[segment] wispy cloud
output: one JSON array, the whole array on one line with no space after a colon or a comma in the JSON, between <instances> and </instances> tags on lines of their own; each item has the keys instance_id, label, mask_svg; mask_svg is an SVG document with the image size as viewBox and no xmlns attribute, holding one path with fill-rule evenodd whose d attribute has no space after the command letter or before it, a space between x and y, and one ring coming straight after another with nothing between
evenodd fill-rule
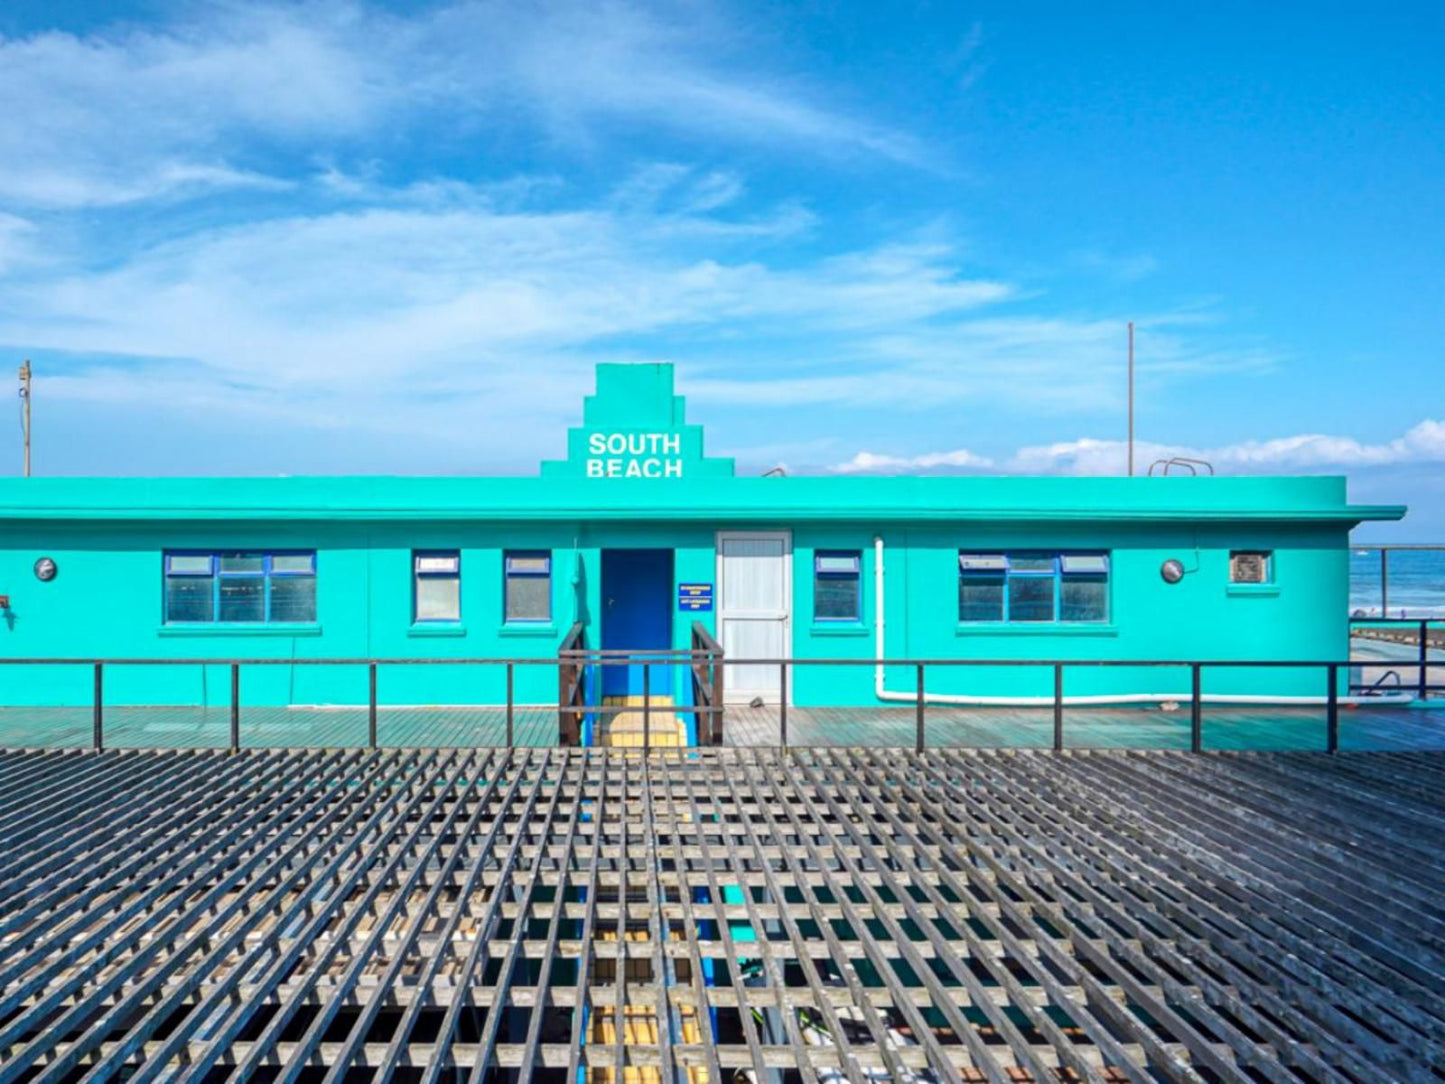
<instances>
[{"instance_id":1,"label":"wispy cloud","mask_svg":"<svg viewBox=\"0 0 1445 1084\"><path fill-rule=\"evenodd\" d=\"M0 200L43 207L114 205L212 190L270 187L294 178L294 166L277 166L298 153L351 152L369 137L401 146L440 111L452 126L442 139L485 143L504 135L586 145L600 125L663 126L676 134L737 144L786 143L791 153L865 155L922 164L929 156L912 136L830 101L823 90L748 61L747 42L739 32L702 8L669 14L631 3L513 5L490 0L467 0L405 18L355 0L318 0L301 4L202 4L158 28L117 27L82 37L58 32L0 41ZM725 200L730 181L720 173L698 199Z\"/></svg>"},{"instance_id":2,"label":"wispy cloud","mask_svg":"<svg viewBox=\"0 0 1445 1084\"><path fill-rule=\"evenodd\" d=\"M1314 473L1376 467L1445 462L1445 422L1426 418L1399 437L1380 443L1366 443L1351 437L1311 434L1247 441L1210 448L1200 448L1144 442L1135 443L1135 462L1142 472L1155 462L1181 456L1203 461L1222 473ZM1001 461L962 449L905 456L863 452L830 468L833 473L979 473L1113 475L1124 473L1127 462L1126 442L1084 438L1072 441L1023 447Z\"/></svg>"}]
</instances>

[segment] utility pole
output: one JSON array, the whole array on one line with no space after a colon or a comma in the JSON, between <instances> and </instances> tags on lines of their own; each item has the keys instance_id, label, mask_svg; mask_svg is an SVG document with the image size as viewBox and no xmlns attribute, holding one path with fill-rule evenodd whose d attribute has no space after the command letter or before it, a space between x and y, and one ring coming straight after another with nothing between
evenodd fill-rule
<instances>
[{"instance_id":1,"label":"utility pole","mask_svg":"<svg viewBox=\"0 0 1445 1084\"><path fill-rule=\"evenodd\" d=\"M1134 477L1134 322L1129 320L1128 325L1128 477Z\"/></svg>"},{"instance_id":2,"label":"utility pole","mask_svg":"<svg viewBox=\"0 0 1445 1084\"><path fill-rule=\"evenodd\" d=\"M19 368L19 376L20 384L19 395L22 402L22 422L24 453L24 477L31 477L31 385L32 371L30 362L27 358Z\"/></svg>"}]
</instances>

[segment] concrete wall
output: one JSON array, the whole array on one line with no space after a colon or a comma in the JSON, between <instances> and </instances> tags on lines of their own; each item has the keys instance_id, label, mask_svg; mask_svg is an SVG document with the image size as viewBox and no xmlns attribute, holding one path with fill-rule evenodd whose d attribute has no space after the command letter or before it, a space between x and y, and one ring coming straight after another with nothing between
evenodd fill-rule
<instances>
[{"instance_id":1,"label":"concrete wall","mask_svg":"<svg viewBox=\"0 0 1445 1084\"><path fill-rule=\"evenodd\" d=\"M0 629L0 656L87 658L553 658L574 616L588 623L588 646L599 646L603 547L673 547L676 582L715 580L715 525L444 522L293 522L8 522L0 542L0 592L12 605ZM1344 524L1255 524L1052 524L887 526L876 532L865 524L810 524L793 529L793 654L800 658L851 658L861 663L843 670L801 667L792 675L794 703L870 705L873 699L874 534L882 534L886 547L887 651L890 657L1017 659L1344 659L1347 648L1348 533ZM162 552L181 549L315 549L318 553L318 621L305 627L173 627L162 622ZM1111 551L1111 621L1106 625L961 626L957 620L958 549L1102 549ZM381 670L378 692L385 704L499 703L504 685L502 668L393 666ZM365 669L277 665L243 670L244 703L353 704L366 701ZM230 691L224 667L111 667L105 693L110 704L225 704ZM502 550L515 548L553 551L553 622L543 626L508 627L502 621ZM462 554L462 621L455 627L412 626L412 549L459 549ZM812 558L817 548L863 551L863 620L853 627L813 621ZM92 694L88 667L0 666L0 704L86 704ZM1051 671L1014 668L944 670L929 671L929 692L1043 696L1052 690ZM1074 668L1067 673L1067 692L1188 691L1188 673ZM1205 691L1321 694L1325 679L1321 671L1209 671ZM1264 589L1228 585L1228 550L1273 549L1276 583ZM556 668L518 666L516 689L521 702L555 703ZM715 630L715 614L674 612L674 647L687 648L694 619ZM1163 583L1158 566L1170 556L1182 560L1190 573L1177 586ZM36 580L31 567L41 555L55 559L60 572L49 584ZM888 688L911 692L914 674L897 667L888 674ZM685 699L689 686L680 668L673 691Z\"/></svg>"},{"instance_id":2,"label":"concrete wall","mask_svg":"<svg viewBox=\"0 0 1445 1084\"><path fill-rule=\"evenodd\" d=\"M1341 526L1208 525L1079 525L942 528L932 526L881 530L885 546L885 648L889 658L1024 660L1118 659L1123 660L1342 660L1347 657L1348 532ZM960 624L957 617L958 550L1107 550L1111 552L1110 619L1106 624ZM842 526L795 531L795 654L801 658L872 658L875 609L873 533ZM816 549L863 550L863 621L852 627L812 621L812 555ZM1050 668L928 668L925 685L929 692L975 695L1052 695L1053 676ZM1135 691L1188 692L1189 671L1072 667L1066 671L1066 694L1084 695ZM1279 670L1205 670L1204 691L1323 696L1328 676L1316 668ZM793 677L797 702L874 703L872 667L799 668ZM1274 550L1274 583L1261 587L1229 584L1228 562L1230 549ZM911 694L917 683L912 668L888 668L885 688ZM1167 558L1179 558L1189 571L1179 584L1166 584L1158 571Z\"/></svg>"}]
</instances>

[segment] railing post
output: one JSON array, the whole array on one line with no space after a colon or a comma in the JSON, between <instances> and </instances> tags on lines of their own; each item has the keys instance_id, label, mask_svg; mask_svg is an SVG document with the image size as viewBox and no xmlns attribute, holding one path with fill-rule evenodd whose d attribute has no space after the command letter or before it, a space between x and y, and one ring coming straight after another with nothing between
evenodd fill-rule
<instances>
[{"instance_id":1,"label":"railing post","mask_svg":"<svg viewBox=\"0 0 1445 1084\"><path fill-rule=\"evenodd\" d=\"M925 695L924 666L921 662L916 668L916 687L917 691L916 706L916 719L915 752L921 755L925 746Z\"/></svg>"},{"instance_id":2,"label":"railing post","mask_svg":"<svg viewBox=\"0 0 1445 1084\"><path fill-rule=\"evenodd\" d=\"M377 745L377 665L374 661L369 663L368 670L369 693L368 700L368 748L375 750Z\"/></svg>"},{"instance_id":3,"label":"railing post","mask_svg":"<svg viewBox=\"0 0 1445 1084\"><path fill-rule=\"evenodd\" d=\"M719 644L719 652L712 659L713 689L712 745L720 747L723 743L723 729L725 717L725 708L724 689L726 668L723 661Z\"/></svg>"},{"instance_id":4,"label":"railing post","mask_svg":"<svg viewBox=\"0 0 1445 1084\"><path fill-rule=\"evenodd\" d=\"M643 749L644 753L650 752L650 725L651 703L650 680L650 666L645 660L642 667L643 687Z\"/></svg>"},{"instance_id":5,"label":"railing post","mask_svg":"<svg viewBox=\"0 0 1445 1084\"><path fill-rule=\"evenodd\" d=\"M1419 647L1418 656L1419 666L1418 689L1418 698L1422 701L1427 700L1429 689L1428 620L1421 620L1419 624Z\"/></svg>"},{"instance_id":6,"label":"railing post","mask_svg":"<svg viewBox=\"0 0 1445 1084\"><path fill-rule=\"evenodd\" d=\"M1203 749L1202 726L1202 689L1201 672L1202 668L1199 663L1195 663L1191 665L1192 677L1191 712L1191 752L1200 753Z\"/></svg>"},{"instance_id":7,"label":"railing post","mask_svg":"<svg viewBox=\"0 0 1445 1084\"><path fill-rule=\"evenodd\" d=\"M1062 752L1064 748L1063 680L1063 663L1054 663L1053 729L1053 748L1055 752Z\"/></svg>"},{"instance_id":8,"label":"railing post","mask_svg":"<svg viewBox=\"0 0 1445 1084\"><path fill-rule=\"evenodd\" d=\"M569 675L570 667L564 656L559 660L558 671L558 703L559 745L570 746L578 743L572 734L569 707Z\"/></svg>"},{"instance_id":9,"label":"railing post","mask_svg":"<svg viewBox=\"0 0 1445 1084\"><path fill-rule=\"evenodd\" d=\"M240 664L234 661L231 665L230 735L230 748L232 752L238 752L240 745L240 705L239 701L240 679Z\"/></svg>"},{"instance_id":10,"label":"railing post","mask_svg":"<svg viewBox=\"0 0 1445 1084\"><path fill-rule=\"evenodd\" d=\"M1388 618L1388 549L1382 546L1380 551L1381 561L1380 579L1381 585L1381 618Z\"/></svg>"},{"instance_id":11,"label":"railing post","mask_svg":"<svg viewBox=\"0 0 1445 1084\"><path fill-rule=\"evenodd\" d=\"M514 746L514 664L509 661L506 665L506 743L509 750Z\"/></svg>"},{"instance_id":12,"label":"railing post","mask_svg":"<svg viewBox=\"0 0 1445 1084\"><path fill-rule=\"evenodd\" d=\"M1328 669L1327 714L1327 752L1331 754L1338 753L1339 747L1338 664L1329 664Z\"/></svg>"},{"instance_id":13,"label":"railing post","mask_svg":"<svg viewBox=\"0 0 1445 1084\"><path fill-rule=\"evenodd\" d=\"M93 747L96 752L103 751L103 664L97 660L94 664L93 728Z\"/></svg>"},{"instance_id":14,"label":"railing post","mask_svg":"<svg viewBox=\"0 0 1445 1084\"><path fill-rule=\"evenodd\" d=\"M783 662L780 666L780 683L779 687L780 697L780 745L783 750L787 750L788 742L787 726L788 722L787 708L788 702L788 677L787 664Z\"/></svg>"}]
</instances>

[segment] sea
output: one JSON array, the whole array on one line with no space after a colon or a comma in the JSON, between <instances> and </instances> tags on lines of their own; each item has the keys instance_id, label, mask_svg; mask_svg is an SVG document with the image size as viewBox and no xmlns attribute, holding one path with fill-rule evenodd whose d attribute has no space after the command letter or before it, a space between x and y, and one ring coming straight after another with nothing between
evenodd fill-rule
<instances>
[{"instance_id":1,"label":"sea","mask_svg":"<svg viewBox=\"0 0 1445 1084\"><path fill-rule=\"evenodd\" d=\"M1445 548L1434 550L1390 550L1388 554L1388 575L1387 616L1391 618L1445 618ZM1349 612L1352 616L1381 617L1381 559L1379 550L1358 546L1351 551Z\"/></svg>"}]
</instances>

